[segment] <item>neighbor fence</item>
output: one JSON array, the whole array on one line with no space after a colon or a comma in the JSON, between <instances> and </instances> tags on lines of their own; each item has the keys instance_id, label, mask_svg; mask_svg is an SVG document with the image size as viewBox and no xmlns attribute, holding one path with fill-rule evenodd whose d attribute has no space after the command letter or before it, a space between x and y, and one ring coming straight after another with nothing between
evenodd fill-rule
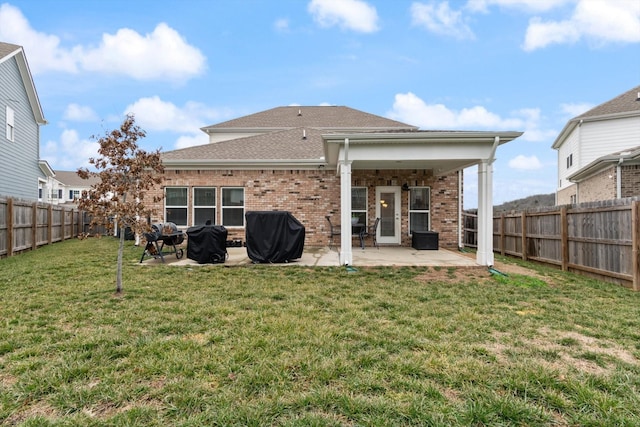
<instances>
[{"instance_id":1,"label":"neighbor fence","mask_svg":"<svg viewBox=\"0 0 640 427\"><path fill-rule=\"evenodd\" d=\"M38 202L20 200L11 198L0 198L0 257L5 257L46 245L77 237L80 233L87 232L89 223L86 215L79 211L74 207L47 204Z\"/></svg>"},{"instance_id":2,"label":"neighbor fence","mask_svg":"<svg viewBox=\"0 0 640 427\"><path fill-rule=\"evenodd\" d=\"M638 198L632 198L603 202L549 208L517 213L503 213L493 218L493 240L494 252L557 266L564 270L593 275L605 280L631 287L636 291L640 290L640 202ZM466 212L463 214L464 240L464 247L477 247L477 214Z\"/></svg>"}]
</instances>

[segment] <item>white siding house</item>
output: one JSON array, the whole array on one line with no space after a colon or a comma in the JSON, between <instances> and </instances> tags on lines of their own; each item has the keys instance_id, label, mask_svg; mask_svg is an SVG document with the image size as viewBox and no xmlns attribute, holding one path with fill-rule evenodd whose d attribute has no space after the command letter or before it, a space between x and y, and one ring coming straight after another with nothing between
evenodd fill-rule
<instances>
[{"instance_id":1,"label":"white siding house","mask_svg":"<svg viewBox=\"0 0 640 427\"><path fill-rule=\"evenodd\" d=\"M29 200L37 200L39 196L39 187L49 178L45 175L46 167L42 168L39 162L39 146L40 126L46 124L23 49L16 45L0 42L0 197L12 197Z\"/></svg>"},{"instance_id":2,"label":"white siding house","mask_svg":"<svg viewBox=\"0 0 640 427\"><path fill-rule=\"evenodd\" d=\"M640 148L640 85L570 120L566 125L552 146L558 152L558 182L556 194L556 204L566 204L619 198L640 195L640 185L636 182L640 163L637 152Z\"/></svg>"}]
</instances>

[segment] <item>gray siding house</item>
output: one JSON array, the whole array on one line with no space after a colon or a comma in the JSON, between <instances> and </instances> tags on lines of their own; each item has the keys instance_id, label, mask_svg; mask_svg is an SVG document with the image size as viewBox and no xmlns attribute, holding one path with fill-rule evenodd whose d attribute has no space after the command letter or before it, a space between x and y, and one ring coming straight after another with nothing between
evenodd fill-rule
<instances>
[{"instance_id":1,"label":"gray siding house","mask_svg":"<svg viewBox=\"0 0 640 427\"><path fill-rule=\"evenodd\" d=\"M39 148L40 126L46 124L23 48L17 45L0 42L0 197L11 197L29 200L37 200L39 196L39 189L47 181L49 168L43 168L39 160Z\"/></svg>"}]
</instances>

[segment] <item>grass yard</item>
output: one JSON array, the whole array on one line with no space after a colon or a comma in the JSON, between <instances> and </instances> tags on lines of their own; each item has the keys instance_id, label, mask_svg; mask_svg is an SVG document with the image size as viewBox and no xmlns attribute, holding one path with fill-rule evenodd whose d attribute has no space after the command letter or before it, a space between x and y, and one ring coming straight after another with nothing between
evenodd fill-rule
<instances>
[{"instance_id":1,"label":"grass yard","mask_svg":"<svg viewBox=\"0 0 640 427\"><path fill-rule=\"evenodd\" d=\"M139 266L141 247L125 247L124 296L114 297L117 241L111 238L66 241L0 261L0 424L35 426L170 426L432 426L640 426L640 294L624 288L537 266L529 273L480 279L452 268L361 268L351 274L340 268L309 268L298 266Z\"/></svg>"}]
</instances>

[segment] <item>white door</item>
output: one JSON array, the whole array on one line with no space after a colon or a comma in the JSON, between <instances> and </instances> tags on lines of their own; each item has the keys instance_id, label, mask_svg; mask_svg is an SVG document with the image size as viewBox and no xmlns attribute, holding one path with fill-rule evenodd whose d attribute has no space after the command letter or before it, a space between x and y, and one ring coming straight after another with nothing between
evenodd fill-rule
<instances>
[{"instance_id":1,"label":"white door","mask_svg":"<svg viewBox=\"0 0 640 427\"><path fill-rule=\"evenodd\" d=\"M401 187L397 186L380 186L376 188L376 217L380 217L380 221L377 232L377 239L378 243L389 244L401 244Z\"/></svg>"}]
</instances>

